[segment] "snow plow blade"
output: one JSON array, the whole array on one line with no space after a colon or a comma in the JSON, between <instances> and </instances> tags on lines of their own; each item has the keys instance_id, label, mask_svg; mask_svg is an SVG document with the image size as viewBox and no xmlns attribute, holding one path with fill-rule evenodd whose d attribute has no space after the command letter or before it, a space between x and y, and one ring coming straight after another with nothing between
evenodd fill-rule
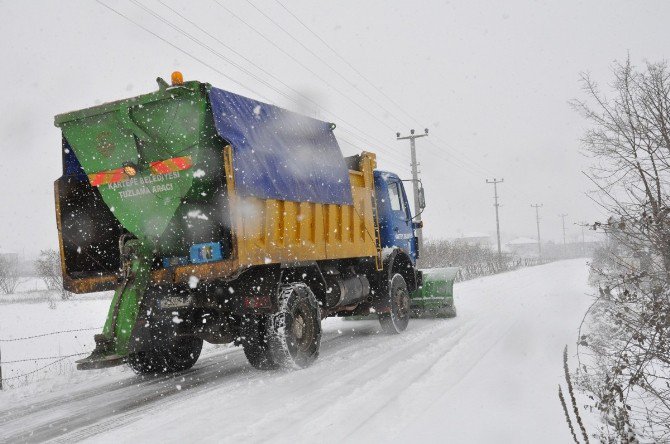
<instances>
[{"instance_id":1,"label":"snow plow blade","mask_svg":"<svg viewBox=\"0 0 670 444\"><path fill-rule=\"evenodd\" d=\"M456 309L454 303L453 285L458 274L459 267L447 267L422 270L423 280L422 285L415 291L411 295L411 306L412 317L420 318L429 317L436 317L443 318L456 316Z\"/></svg>"}]
</instances>

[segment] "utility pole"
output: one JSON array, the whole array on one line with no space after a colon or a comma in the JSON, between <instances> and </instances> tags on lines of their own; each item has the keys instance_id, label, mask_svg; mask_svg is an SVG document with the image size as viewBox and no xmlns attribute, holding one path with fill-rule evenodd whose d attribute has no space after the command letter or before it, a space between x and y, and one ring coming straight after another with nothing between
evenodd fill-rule
<instances>
[{"instance_id":1,"label":"utility pole","mask_svg":"<svg viewBox=\"0 0 670 444\"><path fill-rule=\"evenodd\" d=\"M565 216L566 218L568 214L559 214L559 218L560 216L562 218L562 222L563 240L563 244L565 247L566 243L566 235L565 220Z\"/></svg>"},{"instance_id":2,"label":"utility pole","mask_svg":"<svg viewBox=\"0 0 670 444\"><path fill-rule=\"evenodd\" d=\"M500 237L499 214L499 208L497 188L497 184L504 182L504 179L497 180L495 177L493 180L486 179L486 184L494 184L494 199L495 203L494 203L496 218L497 242L498 255L501 255L501 241Z\"/></svg>"},{"instance_id":3,"label":"utility pole","mask_svg":"<svg viewBox=\"0 0 670 444\"><path fill-rule=\"evenodd\" d=\"M574 223L580 226L581 227L582 241L582 248L581 246L582 253L586 253L585 234L585 228L588 224L588 222L582 221Z\"/></svg>"},{"instance_id":4,"label":"utility pole","mask_svg":"<svg viewBox=\"0 0 670 444\"><path fill-rule=\"evenodd\" d=\"M535 208L536 216L537 233L538 253L538 258L542 259L541 258L542 254L541 244L540 231L540 226L539 209L544 205L540 204L531 204L531 207Z\"/></svg>"},{"instance_id":5,"label":"utility pole","mask_svg":"<svg viewBox=\"0 0 670 444\"><path fill-rule=\"evenodd\" d=\"M409 136L401 137L400 131L396 133L397 140L410 140L412 177L413 187L413 192L414 208L415 214L414 218L419 228L416 229L419 251L422 251L423 247L423 242L421 218L422 207L420 209L419 190L418 165L416 158L416 152L415 139L427 136L429 131L427 127L422 134L415 134L415 130L411 128Z\"/></svg>"}]
</instances>

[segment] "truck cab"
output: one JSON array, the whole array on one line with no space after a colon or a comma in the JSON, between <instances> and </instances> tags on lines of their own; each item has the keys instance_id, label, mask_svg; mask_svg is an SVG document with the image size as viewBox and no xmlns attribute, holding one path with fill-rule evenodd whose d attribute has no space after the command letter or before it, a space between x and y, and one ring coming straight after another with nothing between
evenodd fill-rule
<instances>
[{"instance_id":1,"label":"truck cab","mask_svg":"<svg viewBox=\"0 0 670 444\"><path fill-rule=\"evenodd\" d=\"M418 239L415 231L418 225L413 222L412 214L402 180L395 174L390 172L375 170L374 175L375 190L377 202L379 220L380 240L383 249L402 249L409 257L414 265L419 255L418 246Z\"/></svg>"}]
</instances>

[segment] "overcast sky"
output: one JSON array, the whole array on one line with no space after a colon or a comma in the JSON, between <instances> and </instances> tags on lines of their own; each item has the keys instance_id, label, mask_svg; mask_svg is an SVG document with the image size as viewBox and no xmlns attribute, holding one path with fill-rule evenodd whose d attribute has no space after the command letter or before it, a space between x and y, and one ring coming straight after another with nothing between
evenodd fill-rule
<instances>
[{"instance_id":1,"label":"overcast sky","mask_svg":"<svg viewBox=\"0 0 670 444\"><path fill-rule=\"evenodd\" d=\"M569 236L578 236L574 222L602 217L584 193L591 187L581 172L589 162L579 152L584 123L567 102L581 96L578 73L588 71L605 85L609 80L612 61L630 56L637 63L666 59L670 1L453 1L280 1L344 59L339 58L274 0L219 0L234 16L213 1L164 2L203 29L199 30L156 0L137 0L211 48L215 54L164 23L129 0L106 1L113 8L172 43L177 49L94 1L0 1L0 55L2 74L0 109L0 251L18 251L31 255L43 248L57 246L52 183L60 174L60 131L52 125L55 114L155 90L155 77L169 78L171 70L180 69L186 78L209 82L215 86L337 123L336 133L347 156L363 149L378 153L380 167L409 178L409 143L395 141L395 133L430 127L430 136L416 141L428 206L424 216L427 237L454 237L473 232L495 233L492 185L485 184L485 178L505 178L499 189L501 200L501 227L505 241L517 236L535 237L534 202L542 204L542 238L558 241L561 236L560 213L568 213ZM321 105L317 109L305 96Z\"/></svg>"}]
</instances>

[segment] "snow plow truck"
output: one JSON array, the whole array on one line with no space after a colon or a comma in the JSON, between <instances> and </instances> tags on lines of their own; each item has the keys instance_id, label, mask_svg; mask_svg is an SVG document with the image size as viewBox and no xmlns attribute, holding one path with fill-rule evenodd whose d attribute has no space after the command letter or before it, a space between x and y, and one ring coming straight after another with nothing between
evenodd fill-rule
<instances>
[{"instance_id":1,"label":"snow plow truck","mask_svg":"<svg viewBox=\"0 0 670 444\"><path fill-rule=\"evenodd\" d=\"M376 313L385 333L404 332L410 319L410 294L422 285L422 273L416 269L418 224L413 221L402 181L395 174L376 170L376 156L369 152L344 158L334 135L335 126L196 81L184 81L177 71L170 84L158 78L159 91L56 116L54 124L62 130L63 175L55 182L56 213L64 287L75 294L115 289L104 328L96 336L93 354L76 362L79 369L97 369L126 363L139 374L186 370L196 363L204 342L241 345L249 362L258 369L302 368L312 364L319 354L322 319L331 316L357 316Z\"/></svg>"}]
</instances>

